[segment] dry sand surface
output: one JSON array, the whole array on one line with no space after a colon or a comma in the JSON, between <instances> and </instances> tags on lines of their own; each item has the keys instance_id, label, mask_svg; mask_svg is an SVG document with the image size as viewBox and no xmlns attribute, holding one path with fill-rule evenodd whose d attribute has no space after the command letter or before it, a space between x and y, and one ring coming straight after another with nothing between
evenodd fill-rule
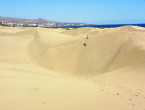
<instances>
[{"instance_id":1,"label":"dry sand surface","mask_svg":"<svg viewBox=\"0 0 145 110\"><path fill-rule=\"evenodd\" d=\"M123 27L106 29L90 28L92 27L67 30L63 29L30 28L21 28L21 29L9 27L0 27L0 110L145 110L145 28L133 26L125 26ZM87 43L86 48L82 43ZM85 39L88 34L89 39Z\"/></svg>"}]
</instances>

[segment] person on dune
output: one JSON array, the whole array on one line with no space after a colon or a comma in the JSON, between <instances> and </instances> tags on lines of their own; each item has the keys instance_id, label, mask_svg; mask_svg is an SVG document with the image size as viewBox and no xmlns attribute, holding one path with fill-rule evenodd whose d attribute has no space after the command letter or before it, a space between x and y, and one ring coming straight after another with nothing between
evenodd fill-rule
<instances>
[{"instance_id":1,"label":"person on dune","mask_svg":"<svg viewBox=\"0 0 145 110\"><path fill-rule=\"evenodd\" d=\"M86 47L87 44L86 43L82 44Z\"/></svg>"},{"instance_id":2,"label":"person on dune","mask_svg":"<svg viewBox=\"0 0 145 110\"><path fill-rule=\"evenodd\" d=\"M87 39L89 38L87 34L86 40Z\"/></svg>"}]
</instances>

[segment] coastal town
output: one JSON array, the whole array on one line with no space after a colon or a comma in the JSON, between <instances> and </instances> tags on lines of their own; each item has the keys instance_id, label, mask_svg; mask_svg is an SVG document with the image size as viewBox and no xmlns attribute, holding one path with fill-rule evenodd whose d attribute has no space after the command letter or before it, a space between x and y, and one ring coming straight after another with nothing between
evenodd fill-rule
<instances>
[{"instance_id":1,"label":"coastal town","mask_svg":"<svg viewBox=\"0 0 145 110\"><path fill-rule=\"evenodd\" d=\"M17 27L56 27L71 26L80 26L91 25L93 24L83 23L77 23L63 22L57 22L45 20L41 18L34 20L26 19L14 18L4 17L0 17L0 25L2 26Z\"/></svg>"}]
</instances>

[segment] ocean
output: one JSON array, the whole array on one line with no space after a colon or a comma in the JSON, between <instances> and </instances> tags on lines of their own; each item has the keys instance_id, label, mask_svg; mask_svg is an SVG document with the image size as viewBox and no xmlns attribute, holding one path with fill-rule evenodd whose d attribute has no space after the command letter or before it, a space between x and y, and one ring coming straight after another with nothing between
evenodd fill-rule
<instances>
[{"instance_id":1,"label":"ocean","mask_svg":"<svg viewBox=\"0 0 145 110\"><path fill-rule=\"evenodd\" d=\"M91 25L77 26L63 26L49 27L43 27L46 28L75 28L88 27L101 28L108 28L119 27L129 25L136 26L145 27L145 24L108 24L104 25Z\"/></svg>"}]
</instances>

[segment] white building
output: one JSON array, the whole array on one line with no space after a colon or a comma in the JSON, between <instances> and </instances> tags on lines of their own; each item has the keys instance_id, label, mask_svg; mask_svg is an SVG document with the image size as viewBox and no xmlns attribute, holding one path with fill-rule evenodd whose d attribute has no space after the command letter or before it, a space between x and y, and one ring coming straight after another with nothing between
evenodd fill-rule
<instances>
[{"instance_id":1,"label":"white building","mask_svg":"<svg viewBox=\"0 0 145 110\"><path fill-rule=\"evenodd\" d=\"M6 24L12 27L14 26L14 23L8 23Z\"/></svg>"},{"instance_id":2,"label":"white building","mask_svg":"<svg viewBox=\"0 0 145 110\"><path fill-rule=\"evenodd\" d=\"M54 23L47 23L46 25L50 27L53 26L57 25Z\"/></svg>"},{"instance_id":3,"label":"white building","mask_svg":"<svg viewBox=\"0 0 145 110\"><path fill-rule=\"evenodd\" d=\"M16 23L16 27L21 28L23 27L23 24L22 23L18 23L17 25Z\"/></svg>"},{"instance_id":4,"label":"white building","mask_svg":"<svg viewBox=\"0 0 145 110\"><path fill-rule=\"evenodd\" d=\"M29 24L30 27L35 27L39 26L35 23L33 24Z\"/></svg>"}]
</instances>

